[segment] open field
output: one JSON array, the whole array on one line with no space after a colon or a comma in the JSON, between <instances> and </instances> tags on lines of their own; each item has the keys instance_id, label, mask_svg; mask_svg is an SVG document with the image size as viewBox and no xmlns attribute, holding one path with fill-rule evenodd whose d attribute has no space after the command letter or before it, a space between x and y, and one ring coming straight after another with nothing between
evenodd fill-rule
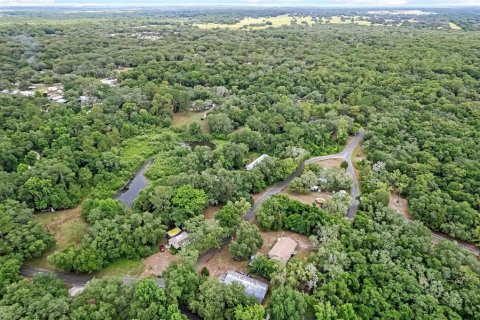
<instances>
[{"instance_id":1,"label":"open field","mask_svg":"<svg viewBox=\"0 0 480 320\"><path fill-rule=\"evenodd\" d=\"M462 30L462 28L456 24L452 22L449 22L449 25L452 30Z\"/></svg>"},{"instance_id":2,"label":"open field","mask_svg":"<svg viewBox=\"0 0 480 320\"><path fill-rule=\"evenodd\" d=\"M280 193L289 197L289 198L309 205L315 203L315 199L320 198L322 198L326 200L330 199L332 197L332 193L328 192L311 192L307 194L299 194L291 192L287 189Z\"/></svg>"},{"instance_id":3,"label":"open field","mask_svg":"<svg viewBox=\"0 0 480 320\"><path fill-rule=\"evenodd\" d=\"M188 125L197 121L205 132L208 132L208 126L206 121L201 119L203 118L204 112L186 111L182 111L173 114L173 127L181 127L184 125Z\"/></svg>"},{"instance_id":4,"label":"open field","mask_svg":"<svg viewBox=\"0 0 480 320\"><path fill-rule=\"evenodd\" d=\"M371 26L372 24L370 21L359 16L344 16L342 21L342 16L332 16L332 17L325 18L327 17L322 17L322 24L348 24L352 23L365 26Z\"/></svg>"},{"instance_id":5,"label":"open field","mask_svg":"<svg viewBox=\"0 0 480 320\"><path fill-rule=\"evenodd\" d=\"M87 231L88 226L86 222L84 222L80 216L82 206L80 205L75 208L58 211L57 212L39 213L35 214L35 220L39 223L44 226L44 228L54 236L56 243L56 245L40 257L28 261L27 264L35 267L53 270L56 268L49 264L47 260L48 255L49 255L55 251L59 251L64 249L71 244L79 243Z\"/></svg>"},{"instance_id":6,"label":"open field","mask_svg":"<svg viewBox=\"0 0 480 320\"><path fill-rule=\"evenodd\" d=\"M282 15L274 17L265 17L253 18L249 17L245 18L238 22L234 24L222 24L212 23L194 24L202 29L212 29L216 28L233 29L240 29L244 28L253 29L262 29L270 27L278 27L284 25L290 25L295 20L297 24L306 23L310 25L314 24L315 22L311 16L298 17L294 17L289 15ZM269 22L272 24L265 24Z\"/></svg>"},{"instance_id":7,"label":"open field","mask_svg":"<svg viewBox=\"0 0 480 320\"><path fill-rule=\"evenodd\" d=\"M144 266L141 260L130 260L122 258L110 264L104 269L95 274L96 276L103 277L114 276L118 277L129 276L139 276L144 270Z\"/></svg>"},{"instance_id":8,"label":"open field","mask_svg":"<svg viewBox=\"0 0 480 320\"><path fill-rule=\"evenodd\" d=\"M270 27L277 27L286 25L290 25L294 21L298 24L303 24L312 25L316 23L313 17L307 16L298 17L287 15L282 15L274 17L245 18L238 22L233 24L204 23L200 24L193 24L202 29L212 29L216 28L231 29L249 29L253 30L264 29ZM373 24L366 17L356 16L333 16L329 17L322 17L317 21L322 24L355 24L365 26L380 25L382 24Z\"/></svg>"}]
</instances>

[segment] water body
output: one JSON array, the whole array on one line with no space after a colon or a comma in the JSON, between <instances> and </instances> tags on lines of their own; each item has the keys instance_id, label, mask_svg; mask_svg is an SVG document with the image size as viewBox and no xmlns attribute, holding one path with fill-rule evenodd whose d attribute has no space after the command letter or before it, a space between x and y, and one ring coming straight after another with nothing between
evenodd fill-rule
<instances>
[{"instance_id":1,"label":"water body","mask_svg":"<svg viewBox=\"0 0 480 320\"><path fill-rule=\"evenodd\" d=\"M212 142L208 141L196 142L187 142L181 141L179 144L184 147L186 147L192 150L196 147L199 146L207 146L212 150L216 149L217 145Z\"/></svg>"},{"instance_id":2,"label":"water body","mask_svg":"<svg viewBox=\"0 0 480 320\"><path fill-rule=\"evenodd\" d=\"M126 206L131 208L140 192L147 187L148 181L144 174L148 168L149 168L153 161L154 160L150 159L139 169L135 175L122 190L119 191L115 197L115 199L119 200ZM191 142L189 143L181 142L181 145L193 149L197 146L209 146L212 150L216 148L216 145L211 142L207 141L205 142Z\"/></svg>"},{"instance_id":3,"label":"water body","mask_svg":"<svg viewBox=\"0 0 480 320\"><path fill-rule=\"evenodd\" d=\"M140 192L148 185L148 181L144 175L146 171L150 166L153 160L148 160L139 170L123 189L118 192L115 198L120 201L126 206L131 208L133 205L135 200Z\"/></svg>"}]
</instances>

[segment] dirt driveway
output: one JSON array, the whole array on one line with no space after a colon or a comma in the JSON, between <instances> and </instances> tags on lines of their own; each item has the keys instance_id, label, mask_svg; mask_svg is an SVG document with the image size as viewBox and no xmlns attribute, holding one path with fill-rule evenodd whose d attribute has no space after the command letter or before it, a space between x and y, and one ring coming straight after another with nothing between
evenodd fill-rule
<instances>
[{"instance_id":1,"label":"dirt driveway","mask_svg":"<svg viewBox=\"0 0 480 320\"><path fill-rule=\"evenodd\" d=\"M197 264L197 270L200 271L203 267L207 267L211 276L220 277L230 270L234 270L247 273L249 261L235 261L233 256L230 254L228 245L224 245L219 252L216 253L211 259L204 263ZM282 230L278 231L261 231L264 242L262 246L258 252L267 255L279 237L286 236L290 237L298 243L297 253L296 256L300 259L305 259L314 251L307 236L302 235L289 231Z\"/></svg>"},{"instance_id":2,"label":"dirt driveway","mask_svg":"<svg viewBox=\"0 0 480 320\"><path fill-rule=\"evenodd\" d=\"M159 277L165 270L173 261L177 260L177 257L172 254L167 250L164 252L158 252L155 254L144 259L143 264L146 270L140 275L147 277L153 275Z\"/></svg>"}]
</instances>

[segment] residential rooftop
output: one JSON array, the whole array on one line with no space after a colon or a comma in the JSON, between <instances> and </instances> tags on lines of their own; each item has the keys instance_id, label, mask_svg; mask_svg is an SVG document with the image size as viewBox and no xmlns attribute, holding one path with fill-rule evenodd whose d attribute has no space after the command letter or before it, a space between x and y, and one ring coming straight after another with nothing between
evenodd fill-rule
<instances>
[{"instance_id":1,"label":"residential rooftop","mask_svg":"<svg viewBox=\"0 0 480 320\"><path fill-rule=\"evenodd\" d=\"M247 275L240 273L236 271L230 270L225 275L221 281L226 284L230 284L234 282L240 282L244 287L245 292L247 296L254 296L260 304L262 303L265 297L268 290L268 284L265 283L250 277Z\"/></svg>"}]
</instances>

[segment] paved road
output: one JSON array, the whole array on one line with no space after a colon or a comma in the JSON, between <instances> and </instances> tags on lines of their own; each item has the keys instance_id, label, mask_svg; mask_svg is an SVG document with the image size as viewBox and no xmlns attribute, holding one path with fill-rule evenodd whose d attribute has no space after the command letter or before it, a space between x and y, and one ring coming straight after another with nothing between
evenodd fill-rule
<instances>
[{"instance_id":1,"label":"paved road","mask_svg":"<svg viewBox=\"0 0 480 320\"><path fill-rule=\"evenodd\" d=\"M456 242L458 246L468 251L478 257L480 257L480 249L476 247L472 244L467 242L455 239L449 236L439 232L431 230L432 234L432 240L443 241L447 240ZM406 222L409 223L413 221L405 217L403 217Z\"/></svg>"},{"instance_id":2,"label":"paved road","mask_svg":"<svg viewBox=\"0 0 480 320\"><path fill-rule=\"evenodd\" d=\"M272 195L279 194L290 184L292 180L300 175L303 171L305 164L310 164L325 160L334 159L341 159L347 161L349 165L347 171L352 177L354 182L351 191L352 201L347 213L348 218L353 218L356 214L358 208L359 202L357 198L360 194L360 190L357 177L354 172L354 168L352 160L352 153L363 138L364 134L363 129L360 129L359 131L344 149L338 153L330 155L313 157L305 161L298 166L295 172L290 175L286 180L278 182L270 187L259 196L255 201L252 207L244 217L244 220L251 221L255 215L256 211L261 204Z\"/></svg>"},{"instance_id":3,"label":"paved road","mask_svg":"<svg viewBox=\"0 0 480 320\"><path fill-rule=\"evenodd\" d=\"M432 238L433 238L440 241L447 240L456 242L458 246L459 246L467 250L471 253L478 257L480 257L480 249L476 247L472 244L459 240L457 240L444 234L434 231L432 231Z\"/></svg>"},{"instance_id":4,"label":"paved road","mask_svg":"<svg viewBox=\"0 0 480 320\"><path fill-rule=\"evenodd\" d=\"M35 274L40 273L53 274L67 283L73 286L82 286L84 285L95 277L93 275L79 274L70 273L66 272L57 272L44 269L36 268L27 265L23 265L20 270L20 274L26 277L32 278Z\"/></svg>"},{"instance_id":5,"label":"paved road","mask_svg":"<svg viewBox=\"0 0 480 320\"><path fill-rule=\"evenodd\" d=\"M356 215L359 203L358 198L360 191L358 180L354 172L354 168L352 160L352 153L363 138L365 133L362 128L341 152L330 155L313 157L305 161L298 166L295 172L290 175L286 180L279 182L273 185L264 192L255 200L254 204L247 214L244 216L244 220L251 221L255 215L256 211L261 204L272 195L278 194L286 188L294 178L299 176L303 171L305 164L309 164L324 160L333 159L341 159L347 161L349 165L347 171L352 177L354 182L351 191L352 201L347 213L347 217L352 218ZM59 278L72 285L84 285L95 277L92 275L76 274L64 272L56 272L34 268L30 266L23 266L19 272L26 277L31 277L36 273L40 272L56 274ZM199 258L197 265L202 265L209 261L219 250L213 249L208 251ZM458 245L480 257L480 250L470 244L457 241ZM442 240L455 240L446 236L432 231L432 235L435 239ZM133 279L129 277L122 279L126 283ZM225 239L224 246L230 241L230 238Z\"/></svg>"}]
</instances>

